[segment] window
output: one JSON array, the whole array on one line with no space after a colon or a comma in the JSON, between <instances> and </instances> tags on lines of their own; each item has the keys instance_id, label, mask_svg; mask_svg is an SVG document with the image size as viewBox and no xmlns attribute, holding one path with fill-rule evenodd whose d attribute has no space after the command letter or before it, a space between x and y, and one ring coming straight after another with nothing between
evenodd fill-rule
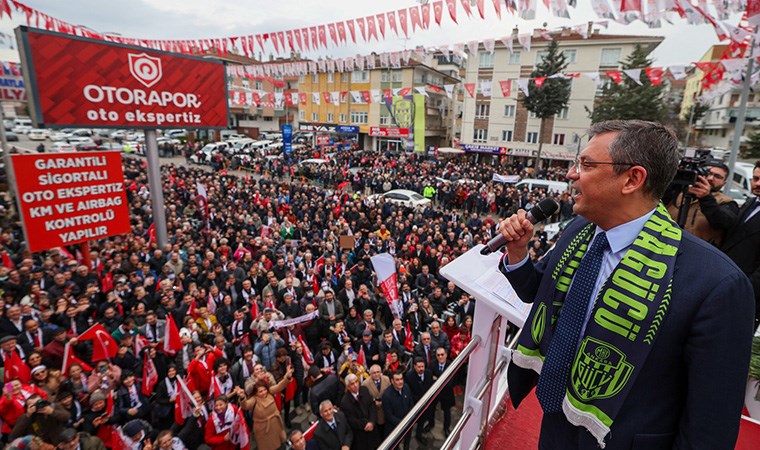
<instances>
[{"instance_id":1,"label":"window","mask_svg":"<svg viewBox=\"0 0 760 450\"><path fill-rule=\"evenodd\" d=\"M283 93L283 88L278 88L280 87L274 89L275 94L276 93Z\"/></svg>"},{"instance_id":2,"label":"window","mask_svg":"<svg viewBox=\"0 0 760 450\"><path fill-rule=\"evenodd\" d=\"M509 64L512 65L516 65L520 64L520 60L521 52L519 51L515 51L510 53L509 60Z\"/></svg>"},{"instance_id":3,"label":"window","mask_svg":"<svg viewBox=\"0 0 760 450\"><path fill-rule=\"evenodd\" d=\"M364 83L369 82L369 71L363 70L365 71L353 71L351 74L351 82L359 82ZM385 78L387 78L387 72L382 72L384 73L382 74L386 76ZM388 80L384 80L382 81L386 81Z\"/></svg>"},{"instance_id":4,"label":"window","mask_svg":"<svg viewBox=\"0 0 760 450\"><path fill-rule=\"evenodd\" d=\"M553 144L556 145L564 145L565 138L565 134L554 134L553 137Z\"/></svg>"},{"instance_id":5,"label":"window","mask_svg":"<svg viewBox=\"0 0 760 450\"><path fill-rule=\"evenodd\" d=\"M490 53L482 50L479 54L479 68L494 68L494 53Z\"/></svg>"},{"instance_id":6,"label":"window","mask_svg":"<svg viewBox=\"0 0 760 450\"><path fill-rule=\"evenodd\" d=\"M366 112L351 111L350 116L351 120L351 123L366 124L368 123L368 113Z\"/></svg>"},{"instance_id":7,"label":"window","mask_svg":"<svg viewBox=\"0 0 760 450\"><path fill-rule=\"evenodd\" d=\"M565 107L557 113L556 118L559 119L567 119L569 110L569 107Z\"/></svg>"},{"instance_id":8,"label":"window","mask_svg":"<svg viewBox=\"0 0 760 450\"><path fill-rule=\"evenodd\" d=\"M487 140L487 129L479 129L475 128L474 131L473 141L476 142L486 142Z\"/></svg>"},{"instance_id":9,"label":"window","mask_svg":"<svg viewBox=\"0 0 760 450\"><path fill-rule=\"evenodd\" d=\"M536 119L537 118L537 114L534 112L529 112L529 118L534 119Z\"/></svg>"},{"instance_id":10,"label":"window","mask_svg":"<svg viewBox=\"0 0 760 450\"><path fill-rule=\"evenodd\" d=\"M319 79L318 74L312 74L312 83L318 83L319 81Z\"/></svg>"},{"instance_id":11,"label":"window","mask_svg":"<svg viewBox=\"0 0 760 450\"><path fill-rule=\"evenodd\" d=\"M505 105L504 114L505 117L514 117L515 113L516 107L515 105Z\"/></svg>"},{"instance_id":12,"label":"window","mask_svg":"<svg viewBox=\"0 0 760 450\"><path fill-rule=\"evenodd\" d=\"M544 58L548 55L548 51L537 51L536 54L536 63L537 65L543 62Z\"/></svg>"},{"instance_id":13,"label":"window","mask_svg":"<svg viewBox=\"0 0 760 450\"><path fill-rule=\"evenodd\" d=\"M318 114L319 113L313 112L311 116L311 120L314 122L318 122L319 121L319 117Z\"/></svg>"},{"instance_id":14,"label":"window","mask_svg":"<svg viewBox=\"0 0 760 450\"><path fill-rule=\"evenodd\" d=\"M305 84L305 76L303 75L302 74L299 78L299 83L303 84L304 82Z\"/></svg>"},{"instance_id":15,"label":"window","mask_svg":"<svg viewBox=\"0 0 760 450\"><path fill-rule=\"evenodd\" d=\"M327 76L327 82L329 83L333 83L334 81L334 73L328 73Z\"/></svg>"},{"instance_id":16,"label":"window","mask_svg":"<svg viewBox=\"0 0 760 450\"><path fill-rule=\"evenodd\" d=\"M572 64L576 62L577 51L574 49L570 49L568 50L563 50L562 52L564 55L567 63Z\"/></svg>"},{"instance_id":17,"label":"window","mask_svg":"<svg viewBox=\"0 0 760 450\"><path fill-rule=\"evenodd\" d=\"M266 122L271 122L273 121L273 117L269 116L266 116L262 119Z\"/></svg>"},{"instance_id":18,"label":"window","mask_svg":"<svg viewBox=\"0 0 760 450\"><path fill-rule=\"evenodd\" d=\"M390 116L388 115L381 115L379 118L379 124L382 125L388 125L390 122Z\"/></svg>"},{"instance_id":19,"label":"window","mask_svg":"<svg viewBox=\"0 0 760 450\"><path fill-rule=\"evenodd\" d=\"M400 70L396 70L392 72L391 77L391 81L394 82L401 82L402 80L402 73Z\"/></svg>"},{"instance_id":20,"label":"window","mask_svg":"<svg viewBox=\"0 0 760 450\"><path fill-rule=\"evenodd\" d=\"M262 82L259 80L257 80L255 84L255 89L258 90L262 90Z\"/></svg>"},{"instance_id":21,"label":"window","mask_svg":"<svg viewBox=\"0 0 760 450\"><path fill-rule=\"evenodd\" d=\"M306 120L306 112L304 110L300 110L302 111L299 111L299 120L304 121Z\"/></svg>"},{"instance_id":22,"label":"window","mask_svg":"<svg viewBox=\"0 0 760 450\"><path fill-rule=\"evenodd\" d=\"M339 116L339 122L342 123L346 123L346 115L345 113L341 113Z\"/></svg>"},{"instance_id":23,"label":"window","mask_svg":"<svg viewBox=\"0 0 760 450\"><path fill-rule=\"evenodd\" d=\"M486 103L478 103L480 104L476 104L476 110L475 117L481 119L487 119L490 115L490 104Z\"/></svg>"},{"instance_id":24,"label":"window","mask_svg":"<svg viewBox=\"0 0 760 450\"><path fill-rule=\"evenodd\" d=\"M502 141L507 142L511 142L512 140L513 132L510 130L503 130L502 133Z\"/></svg>"},{"instance_id":25,"label":"window","mask_svg":"<svg viewBox=\"0 0 760 450\"><path fill-rule=\"evenodd\" d=\"M341 82L348 82L348 74L346 73L342 73L341 76Z\"/></svg>"},{"instance_id":26,"label":"window","mask_svg":"<svg viewBox=\"0 0 760 450\"><path fill-rule=\"evenodd\" d=\"M526 142L529 143L537 143L538 141L538 132L528 132L527 135Z\"/></svg>"},{"instance_id":27,"label":"window","mask_svg":"<svg viewBox=\"0 0 760 450\"><path fill-rule=\"evenodd\" d=\"M621 57L621 48L603 48L601 51L601 55L600 66L616 66L619 64Z\"/></svg>"},{"instance_id":28,"label":"window","mask_svg":"<svg viewBox=\"0 0 760 450\"><path fill-rule=\"evenodd\" d=\"M327 116L327 122L329 123L333 123L334 121L334 113L328 113Z\"/></svg>"},{"instance_id":29,"label":"window","mask_svg":"<svg viewBox=\"0 0 760 450\"><path fill-rule=\"evenodd\" d=\"M250 88L250 84L249 80L242 80L242 85L245 90L246 88L246 90Z\"/></svg>"},{"instance_id":30,"label":"window","mask_svg":"<svg viewBox=\"0 0 760 450\"><path fill-rule=\"evenodd\" d=\"M389 80L389 73L385 71L382 71L381 74L381 82L388 82Z\"/></svg>"}]
</instances>

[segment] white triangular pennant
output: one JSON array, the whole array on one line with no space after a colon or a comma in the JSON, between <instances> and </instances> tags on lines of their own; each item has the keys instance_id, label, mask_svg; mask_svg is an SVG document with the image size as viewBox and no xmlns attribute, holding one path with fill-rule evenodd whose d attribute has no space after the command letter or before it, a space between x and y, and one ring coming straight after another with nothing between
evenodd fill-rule
<instances>
[{"instance_id":1,"label":"white triangular pennant","mask_svg":"<svg viewBox=\"0 0 760 450\"><path fill-rule=\"evenodd\" d=\"M419 87L415 87L415 89L417 92L417 93L422 95L426 97L428 96L428 93L426 92L426 88L421 86L417 86Z\"/></svg>"},{"instance_id":2,"label":"white triangular pennant","mask_svg":"<svg viewBox=\"0 0 760 450\"><path fill-rule=\"evenodd\" d=\"M517 80L517 82L519 87L526 97L529 96L529 88L528 90L529 79L523 78L521 78Z\"/></svg>"},{"instance_id":3,"label":"white triangular pennant","mask_svg":"<svg viewBox=\"0 0 760 450\"><path fill-rule=\"evenodd\" d=\"M640 81L640 77L642 70L643 69L629 69L627 70L623 70L623 74L624 73L639 85L642 85L642 82Z\"/></svg>"},{"instance_id":4,"label":"white triangular pennant","mask_svg":"<svg viewBox=\"0 0 760 450\"><path fill-rule=\"evenodd\" d=\"M531 35L530 33L526 33L524 34L520 34L517 36L520 44L527 52L529 52L531 47Z\"/></svg>"},{"instance_id":5,"label":"white triangular pennant","mask_svg":"<svg viewBox=\"0 0 760 450\"><path fill-rule=\"evenodd\" d=\"M485 49L489 54L493 54L494 52L495 44L495 40L493 39L485 39L484 38L483 43Z\"/></svg>"},{"instance_id":6,"label":"white triangular pennant","mask_svg":"<svg viewBox=\"0 0 760 450\"><path fill-rule=\"evenodd\" d=\"M446 84L448 85L444 85L444 89L448 98L450 99L453 98L453 93L455 85L453 84Z\"/></svg>"},{"instance_id":7,"label":"white triangular pennant","mask_svg":"<svg viewBox=\"0 0 760 450\"><path fill-rule=\"evenodd\" d=\"M687 74L686 73L685 66L681 65L676 65L672 66L668 66L670 67L668 68L670 72L672 77L677 80L681 80L685 78L686 78Z\"/></svg>"}]
</instances>

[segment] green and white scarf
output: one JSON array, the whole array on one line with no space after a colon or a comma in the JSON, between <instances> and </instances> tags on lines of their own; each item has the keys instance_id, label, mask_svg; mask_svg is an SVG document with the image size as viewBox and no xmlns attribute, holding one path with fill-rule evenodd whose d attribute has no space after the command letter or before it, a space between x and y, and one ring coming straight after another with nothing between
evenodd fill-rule
<instances>
[{"instance_id":1,"label":"green and white scarf","mask_svg":"<svg viewBox=\"0 0 760 450\"><path fill-rule=\"evenodd\" d=\"M664 206L660 204L599 291L589 320L574 360L562 409L569 422L585 428L595 437L602 448L618 413L650 351L669 307L676 256L683 232L671 218ZM594 235L595 225L589 223L572 240L551 273L553 287L540 288L511 360L518 366L540 372L551 341L553 331L575 272Z\"/></svg>"}]
</instances>

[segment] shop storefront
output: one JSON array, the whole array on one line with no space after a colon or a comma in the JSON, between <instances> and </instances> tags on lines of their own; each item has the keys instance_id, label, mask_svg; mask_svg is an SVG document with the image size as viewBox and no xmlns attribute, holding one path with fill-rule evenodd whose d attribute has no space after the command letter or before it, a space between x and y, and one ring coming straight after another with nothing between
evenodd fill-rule
<instances>
[{"instance_id":1,"label":"shop storefront","mask_svg":"<svg viewBox=\"0 0 760 450\"><path fill-rule=\"evenodd\" d=\"M409 151L410 152L414 150L414 145L413 141L409 144L410 133L408 128L388 127L373 127L369 127L369 135L371 139L371 148L375 151L396 153Z\"/></svg>"}]
</instances>

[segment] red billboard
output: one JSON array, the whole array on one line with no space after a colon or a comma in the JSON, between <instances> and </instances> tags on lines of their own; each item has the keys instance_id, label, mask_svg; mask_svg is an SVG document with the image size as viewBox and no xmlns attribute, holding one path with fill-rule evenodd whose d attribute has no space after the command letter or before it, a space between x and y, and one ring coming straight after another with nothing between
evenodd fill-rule
<instances>
[{"instance_id":1,"label":"red billboard","mask_svg":"<svg viewBox=\"0 0 760 450\"><path fill-rule=\"evenodd\" d=\"M157 128L226 128L228 123L226 75L224 65L218 61L186 56L24 27L19 27L17 34L33 119L38 126L62 127Z\"/></svg>"},{"instance_id":2,"label":"red billboard","mask_svg":"<svg viewBox=\"0 0 760 450\"><path fill-rule=\"evenodd\" d=\"M370 127L370 136L380 137L401 138L409 138L409 128L382 127Z\"/></svg>"},{"instance_id":3,"label":"red billboard","mask_svg":"<svg viewBox=\"0 0 760 450\"><path fill-rule=\"evenodd\" d=\"M16 176L17 198L30 251L34 252L130 232L129 212L125 192L121 156L119 152L100 152L44 154L21 154L11 155L13 169Z\"/></svg>"}]
</instances>

